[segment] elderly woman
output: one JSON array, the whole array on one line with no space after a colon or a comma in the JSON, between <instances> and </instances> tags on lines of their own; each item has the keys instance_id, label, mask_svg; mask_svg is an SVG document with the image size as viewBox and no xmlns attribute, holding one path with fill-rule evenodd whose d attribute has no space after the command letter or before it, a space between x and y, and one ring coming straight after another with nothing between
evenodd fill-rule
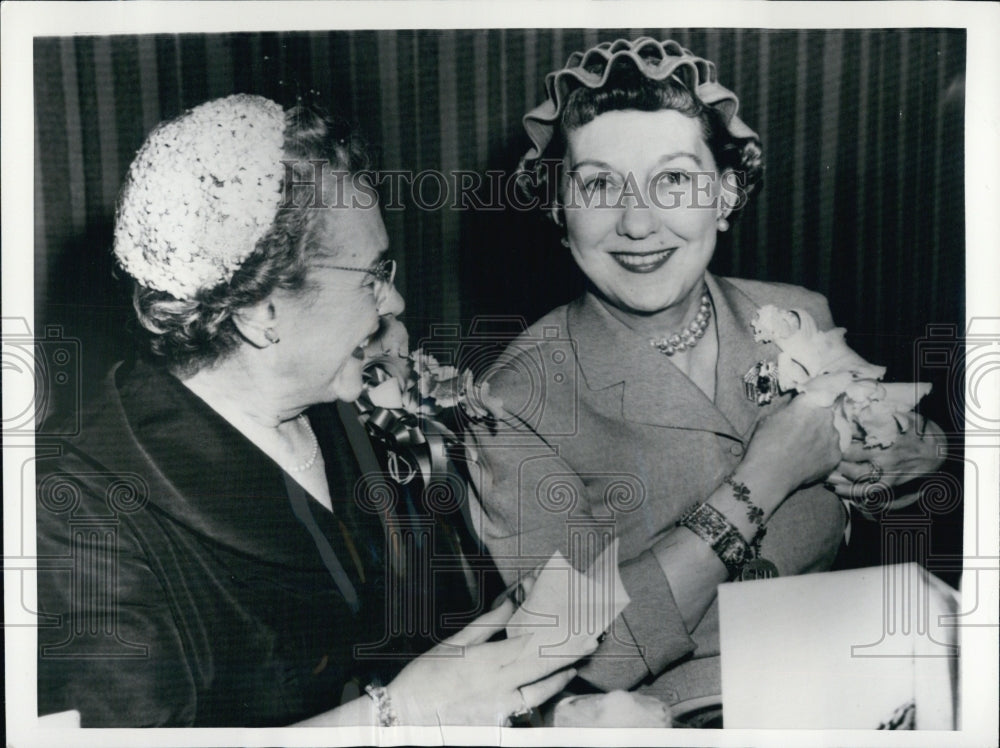
<instances>
[{"instance_id":1,"label":"elderly woman","mask_svg":"<svg viewBox=\"0 0 1000 748\"><path fill-rule=\"evenodd\" d=\"M404 340L394 316L403 311L374 190L356 176L367 167L364 146L349 130L302 106L289 111L262 97L238 95L205 103L154 130L131 165L116 214L114 254L133 285L134 310L151 343L149 359L112 371L80 434L62 443L59 458L38 461L38 554L57 561L39 576L39 666L39 713L78 709L84 726L269 726L305 720L314 725L493 724L548 699L574 675L566 660L538 659L523 638L488 641L513 613L509 601L408 664L386 641L386 545L381 517L366 501L357 457L349 444L360 424L339 417L334 403L358 398L367 356Z\"/></svg>"},{"instance_id":2,"label":"elderly woman","mask_svg":"<svg viewBox=\"0 0 1000 748\"><path fill-rule=\"evenodd\" d=\"M760 362L777 358L778 348L755 342L750 323L760 307L770 304L808 312L823 330L833 327L828 305L821 295L789 285L717 277L708 272L719 231L725 231L762 174L760 139L736 115L737 97L718 83L713 65L673 43L643 39L599 45L547 76L548 100L524 118L533 146L522 165L540 194L552 187L551 218L564 229L563 243L589 282L585 295L543 317L512 345L487 381L504 406L494 427L475 430L480 467L474 516L503 576L512 584L559 550L583 570L612 537L618 540L619 573L630 600L596 653L581 667L580 676L602 690L642 687L669 703L720 693L716 586L728 580L821 571L830 567L842 538L845 516L840 498L824 482L847 494L851 480L871 474L876 463L888 476L934 468L933 442L910 427L891 449L871 451L854 444L842 455L831 409L811 406L802 398L759 398L745 386Z\"/></svg>"}]
</instances>

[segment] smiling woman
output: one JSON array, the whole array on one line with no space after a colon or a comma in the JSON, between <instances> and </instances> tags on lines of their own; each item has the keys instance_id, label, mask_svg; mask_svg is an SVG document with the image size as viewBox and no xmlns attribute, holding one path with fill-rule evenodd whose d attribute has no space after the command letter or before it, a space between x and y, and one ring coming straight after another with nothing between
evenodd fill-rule
<instances>
[{"instance_id":1,"label":"smiling woman","mask_svg":"<svg viewBox=\"0 0 1000 748\"><path fill-rule=\"evenodd\" d=\"M674 110L647 112L630 110L610 112L569 133L565 161L585 187L600 192L600 202L592 208L577 208L576 179L570 180L565 209L566 236L573 259L613 307L649 315L643 321L651 335L663 329L679 328L696 314L700 299L703 277L714 251L717 225L731 210L722 200L721 179L715 161L701 134L698 122Z\"/></svg>"},{"instance_id":2,"label":"smiling woman","mask_svg":"<svg viewBox=\"0 0 1000 748\"><path fill-rule=\"evenodd\" d=\"M548 100L525 116L524 124L534 144L521 164L544 188L545 161L559 163L558 202L549 215L564 231L563 243L588 281L585 295L543 317L512 345L488 378L491 393L509 404L542 402L532 409L512 409L497 428L475 430L476 447L482 461L475 518L507 581L513 584L558 550L582 571L613 538L618 543L619 571L630 601L599 649L581 669L582 688L642 688L671 703L720 693L716 586L725 581L822 571L830 567L841 541L845 516L838 496L822 484L838 467L854 476L878 462L896 480L936 468L936 427L914 416L893 448L871 452L856 444L842 454L830 410L785 396L760 404L747 394L752 372L779 350L754 342L750 321L764 304L807 311L824 330L834 326L824 297L792 285L714 276L708 270L719 232L725 232L759 179L762 168L760 139L737 115L738 99L718 82L714 65L672 42L643 38L603 44L572 57L546 79Z\"/></svg>"}]
</instances>

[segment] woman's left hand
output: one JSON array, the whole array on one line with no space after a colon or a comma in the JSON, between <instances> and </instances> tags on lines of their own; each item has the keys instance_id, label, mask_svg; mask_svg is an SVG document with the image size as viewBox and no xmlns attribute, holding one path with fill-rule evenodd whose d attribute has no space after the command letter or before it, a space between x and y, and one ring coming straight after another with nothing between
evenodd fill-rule
<instances>
[{"instance_id":1,"label":"woman's left hand","mask_svg":"<svg viewBox=\"0 0 1000 748\"><path fill-rule=\"evenodd\" d=\"M843 453L843 459L826 480L837 494L845 498L851 498L856 492L855 485L879 482L888 486L898 485L937 470L944 460L945 436L939 425L912 412L908 416L910 423L905 432L900 433L890 448L865 448L862 442L856 441Z\"/></svg>"}]
</instances>

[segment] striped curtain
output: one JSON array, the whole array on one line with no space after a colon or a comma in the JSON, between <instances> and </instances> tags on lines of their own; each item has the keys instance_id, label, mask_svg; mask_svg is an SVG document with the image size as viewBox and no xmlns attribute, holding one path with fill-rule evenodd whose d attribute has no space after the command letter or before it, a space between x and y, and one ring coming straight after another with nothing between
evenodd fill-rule
<instances>
[{"instance_id":1,"label":"striped curtain","mask_svg":"<svg viewBox=\"0 0 1000 748\"><path fill-rule=\"evenodd\" d=\"M43 38L35 41L35 198L36 330L53 323L84 342L84 368L89 381L127 346L122 335L130 306L113 280L109 251L115 195L132 157L153 125L207 99L238 92L261 93L287 106L306 96L355 120L379 148L381 169L508 174L528 145L519 119L542 98L544 75L574 51L604 40L642 35L673 39L717 63L721 82L739 93L743 118L763 137L767 167L764 190L720 245L712 268L718 273L799 283L827 294L837 321L851 330L850 342L862 353L890 367L890 376L913 378L913 342L930 323L962 323L964 301L963 92L964 30L517 30L384 31ZM464 331L483 315L514 315L529 320L578 293L582 282L545 219L529 212L415 207L412 196L404 193L400 209L385 210L411 330L417 338L434 333L439 323L459 323ZM475 193L488 201L488 179Z\"/></svg>"}]
</instances>

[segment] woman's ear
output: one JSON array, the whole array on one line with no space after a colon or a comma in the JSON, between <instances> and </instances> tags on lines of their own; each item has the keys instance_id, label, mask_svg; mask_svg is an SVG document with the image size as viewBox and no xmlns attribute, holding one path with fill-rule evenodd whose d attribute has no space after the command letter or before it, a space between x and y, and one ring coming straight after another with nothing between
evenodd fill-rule
<instances>
[{"instance_id":1,"label":"woman's ear","mask_svg":"<svg viewBox=\"0 0 1000 748\"><path fill-rule=\"evenodd\" d=\"M556 203L549 208L548 215L551 221L562 230L561 235L560 242L564 248L569 248L570 244L567 233L564 209L562 205Z\"/></svg>"},{"instance_id":2,"label":"woman's ear","mask_svg":"<svg viewBox=\"0 0 1000 748\"><path fill-rule=\"evenodd\" d=\"M731 169L726 169L720 177L719 213L717 217L720 219L726 219L736 209L740 202L740 186L736 173Z\"/></svg>"},{"instance_id":3,"label":"woman's ear","mask_svg":"<svg viewBox=\"0 0 1000 748\"><path fill-rule=\"evenodd\" d=\"M256 348L262 349L279 342L280 338L277 328L277 312L273 301L269 298L254 305L242 308L233 315L233 321L241 336Z\"/></svg>"},{"instance_id":4,"label":"woman's ear","mask_svg":"<svg viewBox=\"0 0 1000 748\"><path fill-rule=\"evenodd\" d=\"M549 209L549 217L556 226L563 227L565 226L564 214L562 205L555 201Z\"/></svg>"}]
</instances>

